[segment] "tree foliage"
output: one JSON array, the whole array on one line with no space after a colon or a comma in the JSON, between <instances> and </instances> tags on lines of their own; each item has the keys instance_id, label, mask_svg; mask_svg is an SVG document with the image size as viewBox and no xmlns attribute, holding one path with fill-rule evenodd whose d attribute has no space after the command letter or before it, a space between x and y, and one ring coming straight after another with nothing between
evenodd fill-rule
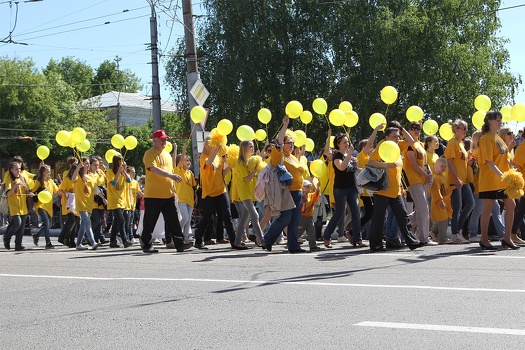
<instances>
[{"instance_id":1,"label":"tree foliage","mask_svg":"<svg viewBox=\"0 0 525 350\"><path fill-rule=\"evenodd\" d=\"M107 60L106 60L100 64L92 80L92 96L102 95L107 92L114 91L127 92L134 93L142 89L142 86L138 77L128 69L120 70L117 69L117 63Z\"/></svg>"},{"instance_id":2,"label":"tree foliage","mask_svg":"<svg viewBox=\"0 0 525 350\"><path fill-rule=\"evenodd\" d=\"M513 102L514 91L522 78L509 73L509 54L504 48L505 40L496 36L500 25L497 12L500 0L366 0L338 1L288 0L205 0L204 5L208 14L198 22L198 54L202 81L211 93L207 103L212 112L208 126L228 117L236 127L242 124L261 126L256 117L259 108L266 107L274 113L269 130L277 131L287 102L294 99L302 102L305 109L311 110L311 103L317 97L325 98L331 111L343 100L349 100L360 117L359 124L350 132L353 139L366 137L372 131L367 121L373 112L387 113L387 120L397 119L405 123L405 110L412 105L419 105L432 118L440 122L460 117L468 121L474 110L473 99L481 93L490 96L496 109ZM177 57L184 57L184 48L181 42L167 66L167 81L178 97L178 106L187 106L185 62ZM323 118L314 114L314 120L308 127L308 134L322 147L328 126ZM380 99L380 90L387 85L397 87L399 99L386 110L386 106ZM305 128L298 120L293 123L293 128Z\"/></svg>"}]
</instances>

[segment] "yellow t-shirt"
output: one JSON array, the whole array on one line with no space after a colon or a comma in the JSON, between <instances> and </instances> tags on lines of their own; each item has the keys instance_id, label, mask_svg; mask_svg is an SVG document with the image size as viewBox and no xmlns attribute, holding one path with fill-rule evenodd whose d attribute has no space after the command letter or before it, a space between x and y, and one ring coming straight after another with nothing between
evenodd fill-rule
<instances>
[{"instance_id":1,"label":"yellow t-shirt","mask_svg":"<svg viewBox=\"0 0 525 350\"><path fill-rule=\"evenodd\" d=\"M127 188L125 192L125 210L129 210L134 211L136 206L136 199L137 193L140 188L139 184L135 179L131 179L131 181L130 182L126 182L126 186Z\"/></svg>"},{"instance_id":2,"label":"yellow t-shirt","mask_svg":"<svg viewBox=\"0 0 525 350\"><path fill-rule=\"evenodd\" d=\"M288 171L292 176L292 182L288 189L291 191L298 191L302 189L303 175L305 169L305 165L300 162L295 156L284 154L284 165ZM273 167L277 166L281 161L283 154L282 149L280 150L274 148L271 153L271 160L270 165Z\"/></svg>"},{"instance_id":3,"label":"yellow t-shirt","mask_svg":"<svg viewBox=\"0 0 525 350\"><path fill-rule=\"evenodd\" d=\"M7 197L8 201L9 213L10 216L14 216L27 215L28 211L26 200L27 200L27 191L22 187L18 187L11 195ZM19 179L15 179L15 181L12 181L8 171L7 173L8 175L7 181L5 183L5 192L10 191L14 184L23 182Z\"/></svg>"},{"instance_id":4,"label":"yellow t-shirt","mask_svg":"<svg viewBox=\"0 0 525 350\"><path fill-rule=\"evenodd\" d=\"M474 187L473 195L474 194L479 194L479 173L480 175L479 167L477 173L473 174L472 179L472 183ZM479 148L476 149L472 151L472 156L476 161L478 164L478 168L479 166Z\"/></svg>"},{"instance_id":5,"label":"yellow t-shirt","mask_svg":"<svg viewBox=\"0 0 525 350\"><path fill-rule=\"evenodd\" d=\"M237 189L237 194L240 201L249 200L255 201L254 188L257 178L256 176L253 176L250 182L246 182L244 178L250 174L250 170L248 169L246 165L239 162L235 168L237 171L235 175L235 180L234 185Z\"/></svg>"},{"instance_id":6,"label":"yellow t-shirt","mask_svg":"<svg viewBox=\"0 0 525 350\"><path fill-rule=\"evenodd\" d=\"M434 166L436 161L439 157L436 153L433 153L426 151L428 165L432 174L435 172Z\"/></svg>"},{"instance_id":7,"label":"yellow t-shirt","mask_svg":"<svg viewBox=\"0 0 525 350\"><path fill-rule=\"evenodd\" d=\"M49 202L44 204L39 200L35 205L35 209L38 214L38 209L41 208L46 211L49 215L51 217L53 217L53 199ZM43 189L41 190L46 190L50 192L52 196L58 192L58 188L52 179L48 179L48 180L43 181ZM41 183L40 180L36 180L32 190L34 192L38 191Z\"/></svg>"},{"instance_id":8,"label":"yellow t-shirt","mask_svg":"<svg viewBox=\"0 0 525 350\"><path fill-rule=\"evenodd\" d=\"M508 149L504 141L497 135L491 132L487 132L481 136L479 140L479 164L480 168L479 185L479 191L482 192L500 190L507 188L507 183L503 181L491 170L487 164L488 161L492 161L497 167L503 173L509 170L508 155Z\"/></svg>"},{"instance_id":9,"label":"yellow t-shirt","mask_svg":"<svg viewBox=\"0 0 525 350\"><path fill-rule=\"evenodd\" d=\"M123 174L120 174L115 184L111 183L115 178L115 174L112 169L109 169L107 173L107 203L108 201L107 208L109 210L114 210L118 208L123 209L127 209L127 201L129 197L129 189L128 184L126 178Z\"/></svg>"},{"instance_id":10,"label":"yellow t-shirt","mask_svg":"<svg viewBox=\"0 0 525 350\"><path fill-rule=\"evenodd\" d=\"M59 187L59 190L69 193L73 193L73 183L71 179L72 178L65 176L67 177L64 177L62 182ZM64 216L71 212L72 211L70 211L66 209L67 205L67 200L66 195L62 195L61 201L62 213ZM77 217L78 215L78 210L77 212Z\"/></svg>"},{"instance_id":11,"label":"yellow t-shirt","mask_svg":"<svg viewBox=\"0 0 525 350\"><path fill-rule=\"evenodd\" d=\"M411 151L414 152L415 157L417 165L422 169L425 170L425 164L427 164L426 152L424 149L423 144L419 141L415 141L412 146L408 146L408 144L405 140L401 140L398 144L402 152L403 158L403 170L404 170L408 180L408 186L412 185L421 184L425 184L425 178L414 169L411 165L408 159L407 152Z\"/></svg>"},{"instance_id":12,"label":"yellow t-shirt","mask_svg":"<svg viewBox=\"0 0 525 350\"><path fill-rule=\"evenodd\" d=\"M455 137L449 141L445 151L444 155L447 160L452 159L452 163L457 176L463 183L467 184L467 170L468 154L465 149L463 142L458 141ZM450 184L455 184L455 181L450 170L448 170L448 180Z\"/></svg>"},{"instance_id":13,"label":"yellow t-shirt","mask_svg":"<svg viewBox=\"0 0 525 350\"><path fill-rule=\"evenodd\" d=\"M206 166L207 159L209 159L209 155L203 153L200 158L200 176L202 191L202 198L206 198L207 196L214 197L218 196L226 192L225 185L222 172L223 170L223 166L217 155L210 166Z\"/></svg>"},{"instance_id":14,"label":"yellow t-shirt","mask_svg":"<svg viewBox=\"0 0 525 350\"><path fill-rule=\"evenodd\" d=\"M316 191L314 192L306 194L307 198L306 203L302 203L301 214L301 216L310 217L313 215L314 208L316 201L320 198L321 194L322 193ZM304 198L304 193L303 196Z\"/></svg>"},{"instance_id":15,"label":"yellow t-shirt","mask_svg":"<svg viewBox=\"0 0 525 350\"><path fill-rule=\"evenodd\" d=\"M75 194L75 204L77 213L84 212L91 213L93 208L94 187L96 186L96 178L90 174L85 174L85 183L79 175L73 183L73 190Z\"/></svg>"},{"instance_id":16,"label":"yellow t-shirt","mask_svg":"<svg viewBox=\"0 0 525 350\"><path fill-rule=\"evenodd\" d=\"M155 174L149 169L154 166L170 173L173 171L172 156L165 150L160 151L154 148L151 148L145 152L143 159L146 171L146 178L144 194L145 198L169 198L174 196L174 181L169 178Z\"/></svg>"},{"instance_id":17,"label":"yellow t-shirt","mask_svg":"<svg viewBox=\"0 0 525 350\"><path fill-rule=\"evenodd\" d=\"M106 174L103 170L99 169L98 168L97 174L92 174L96 179L96 186L106 186ZM103 204L102 205L98 205L97 202L94 201L93 205L93 209L96 209L105 210L105 208Z\"/></svg>"},{"instance_id":18,"label":"yellow t-shirt","mask_svg":"<svg viewBox=\"0 0 525 350\"><path fill-rule=\"evenodd\" d=\"M444 174L433 174L433 183L431 187L431 209L430 207L431 220L437 222L447 220L452 217L452 210L451 206L450 197L452 190L447 179ZM445 202L446 209L441 208L440 203L441 199Z\"/></svg>"},{"instance_id":19,"label":"yellow t-shirt","mask_svg":"<svg viewBox=\"0 0 525 350\"><path fill-rule=\"evenodd\" d=\"M385 190L378 191L376 194L391 198L395 198L401 195L401 190L400 186L401 182L401 177L403 164L402 160L400 156L396 162L397 167L393 168L386 168L388 176L389 182L389 187ZM370 155L370 160L374 160L382 162L381 158L379 154L379 147L376 147L371 156Z\"/></svg>"},{"instance_id":20,"label":"yellow t-shirt","mask_svg":"<svg viewBox=\"0 0 525 350\"><path fill-rule=\"evenodd\" d=\"M518 146L515 151L515 154L513 159L513 163L519 166L519 171L523 174L525 170L525 142L521 142Z\"/></svg>"},{"instance_id":21,"label":"yellow t-shirt","mask_svg":"<svg viewBox=\"0 0 525 350\"><path fill-rule=\"evenodd\" d=\"M197 185L193 172L189 170L185 170L179 167L174 167L174 173L182 177L182 181L175 184L176 188L176 192L178 197L179 203L186 203L189 207L194 207L194 198L195 196L194 189Z\"/></svg>"}]
</instances>

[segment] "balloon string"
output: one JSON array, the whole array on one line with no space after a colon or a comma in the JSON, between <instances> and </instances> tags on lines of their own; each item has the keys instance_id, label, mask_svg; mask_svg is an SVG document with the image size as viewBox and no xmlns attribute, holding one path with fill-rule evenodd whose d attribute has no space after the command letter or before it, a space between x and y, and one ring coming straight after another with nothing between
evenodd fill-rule
<instances>
[{"instance_id":1,"label":"balloon string","mask_svg":"<svg viewBox=\"0 0 525 350\"><path fill-rule=\"evenodd\" d=\"M191 139L193 133L197 124L198 123L194 123L189 135L189 138L187 139Z\"/></svg>"},{"instance_id":2,"label":"balloon string","mask_svg":"<svg viewBox=\"0 0 525 350\"><path fill-rule=\"evenodd\" d=\"M126 150L124 154L123 159L125 160L128 149L126 147Z\"/></svg>"},{"instance_id":3,"label":"balloon string","mask_svg":"<svg viewBox=\"0 0 525 350\"><path fill-rule=\"evenodd\" d=\"M280 130L283 125L283 122L281 122L281 123L277 129L277 130L274 135L273 135L271 139L274 139L278 134Z\"/></svg>"},{"instance_id":4,"label":"balloon string","mask_svg":"<svg viewBox=\"0 0 525 350\"><path fill-rule=\"evenodd\" d=\"M328 128L330 128L330 123L326 115L327 114L323 114L323 116L327 122Z\"/></svg>"},{"instance_id":5,"label":"balloon string","mask_svg":"<svg viewBox=\"0 0 525 350\"><path fill-rule=\"evenodd\" d=\"M385 120L388 112L389 106L389 104L387 104L386 110L385 113L384 117L385 115Z\"/></svg>"},{"instance_id":6,"label":"balloon string","mask_svg":"<svg viewBox=\"0 0 525 350\"><path fill-rule=\"evenodd\" d=\"M265 124L266 128L266 143L267 145L269 141L268 136L268 123Z\"/></svg>"}]
</instances>

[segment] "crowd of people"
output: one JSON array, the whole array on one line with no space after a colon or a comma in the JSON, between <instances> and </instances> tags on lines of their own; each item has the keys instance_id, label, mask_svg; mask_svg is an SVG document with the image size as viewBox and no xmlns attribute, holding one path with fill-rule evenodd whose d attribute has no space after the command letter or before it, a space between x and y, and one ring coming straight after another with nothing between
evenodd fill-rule
<instances>
[{"instance_id":1,"label":"crowd of people","mask_svg":"<svg viewBox=\"0 0 525 350\"><path fill-rule=\"evenodd\" d=\"M122 155L116 154L106 169L100 156L68 159L69 168L58 183L51 176L51 168L42 162L37 174L31 174L20 157L13 157L3 179L9 210L8 225L3 237L4 248L9 249L14 235L14 251L26 250L22 243L26 219L33 207L40 218L41 228L32 235L35 246L44 236L46 249L54 249L49 233L54 213L53 201L44 203L36 198L43 189L60 198L59 206L64 219L58 242L77 250L96 249L107 244L110 248L129 247L139 242L144 253L157 253L154 244L160 222L165 248L181 252L194 247L205 251L212 244L229 244L233 250L251 249L252 245L271 252L274 245L284 243L291 254L332 248L334 235L339 243L347 243L356 248L369 248L372 252L446 244L478 243L482 250L497 250L491 242L496 236L504 248L517 249L525 242L520 236L524 229L525 200L509 198L502 175L514 167L521 173L525 168L525 143L508 128L503 126L500 112L488 112L481 130L467 137L468 124L460 119L450 122L454 136L448 143L433 135L421 139L422 123L411 122L406 129L397 121L378 125L368 138L353 145L350 134L336 134L331 148L332 131L328 130L326 144L319 157L325 165L322 172L311 173L304 145L297 144L294 134L288 130L289 118L285 116L276 139L266 143L262 151L255 151L253 141L247 140L228 148L212 136L205 139L199 162L199 180L191 170L191 158L186 154L187 142L179 155L176 145L171 156L164 148L169 137L162 129L152 133L153 146L145 152L143 159L145 174L137 181L134 167L126 165ZM386 162L381 156L380 147L385 140L397 144L401 151L397 160ZM363 171L378 175L379 188L363 187L357 180ZM200 220L193 231L191 223L195 206L199 208ZM112 217L108 240L102 224ZM300 247L307 240L309 250ZM375 140L382 130L383 139ZM137 230L133 222L139 222Z\"/></svg>"}]
</instances>

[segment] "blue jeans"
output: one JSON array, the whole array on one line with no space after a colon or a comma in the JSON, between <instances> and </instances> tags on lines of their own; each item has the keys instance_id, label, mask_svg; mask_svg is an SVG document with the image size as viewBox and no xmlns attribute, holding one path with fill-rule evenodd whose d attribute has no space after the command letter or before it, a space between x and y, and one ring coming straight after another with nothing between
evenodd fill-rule
<instances>
[{"instance_id":1,"label":"blue jeans","mask_svg":"<svg viewBox=\"0 0 525 350\"><path fill-rule=\"evenodd\" d=\"M345 212L345 204L348 203L352 217L352 238L354 242L358 242L362 240L361 236L360 209L357 201L358 191L355 186L345 189L333 189L335 204L335 212L328 224L324 232L324 240L330 240L333 232L341 219L344 218Z\"/></svg>"},{"instance_id":2,"label":"blue jeans","mask_svg":"<svg viewBox=\"0 0 525 350\"><path fill-rule=\"evenodd\" d=\"M387 239L391 239L398 240L398 236L399 228L397 221L395 218L393 211L391 207L392 206L388 206L387 211L387 215L385 233L385 238ZM375 212L375 207L374 210ZM370 237L370 232L369 235Z\"/></svg>"},{"instance_id":3,"label":"blue jeans","mask_svg":"<svg viewBox=\"0 0 525 350\"><path fill-rule=\"evenodd\" d=\"M22 245L23 237L27 215L17 215L15 216L9 216L9 223L7 228L4 234L4 239L9 242L13 234L15 236L15 247L21 247Z\"/></svg>"},{"instance_id":4,"label":"blue jeans","mask_svg":"<svg viewBox=\"0 0 525 350\"><path fill-rule=\"evenodd\" d=\"M475 199L475 206L472 212L469 222L469 236L474 237L478 236L479 230L479 220L482 212L483 206L483 199L479 200L479 194L474 195ZM504 226L501 220L500 207L498 201L494 199L494 205L491 213L492 217L492 221L499 238L502 238L504 234Z\"/></svg>"},{"instance_id":5,"label":"blue jeans","mask_svg":"<svg viewBox=\"0 0 525 350\"><path fill-rule=\"evenodd\" d=\"M451 222L451 226L452 234L458 234L459 231L463 226L468 217L474 208L475 204L474 199L470 185L466 184L460 189L456 188L452 191L451 200L452 210L453 210Z\"/></svg>"},{"instance_id":6,"label":"blue jeans","mask_svg":"<svg viewBox=\"0 0 525 350\"><path fill-rule=\"evenodd\" d=\"M76 246L80 246L85 235L91 247L92 246L96 245L95 244L93 233L91 226L90 214L89 213L85 211L81 211L80 213L79 211L80 217L80 224L78 232Z\"/></svg>"},{"instance_id":7,"label":"blue jeans","mask_svg":"<svg viewBox=\"0 0 525 350\"><path fill-rule=\"evenodd\" d=\"M132 214L133 216L133 211L129 210L124 210L124 225L125 235L127 238L127 240L131 241L133 238L133 236L131 228L133 220Z\"/></svg>"},{"instance_id":8,"label":"blue jeans","mask_svg":"<svg viewBox=\"0 0 525 350\"><path fill-rule=\"evenodd\" d=\"M46 244L51 244L50 235L50 221L51 219L48 213L44 209L40 208L38 210L38 214L41 218L42 224L43 224L41 228L37 233L36 236L39 237L43 234L44 234L46 242Z\"/></svg>"},{"instance_id":9,"label":"blue jeans","mask_svg":"<svg viewBox=\"0 0 525 350\"><path fill-rule=\"evenodd\" d=\"M292 197L296 207L292 209L281 211L279 216L272 223L268 231L263 238L266 244L273 245L285 227L288 227L287 234L288 250L291 251L299 249L300 245L297 241L298 227L301 215L302 199L302 190L297 191L290 191Z\"/></svg>"},{"instance_id":10,"label":"blue jeans","mask_svg":"<svg viewBox=\"0 0 525 350\"><path fill-rule=\"evenodd\" d=\"M105 210L103 209L93 209L91 216L91 223L95 241L98 242L105 239L104 234L103 236L102 223L103 219Z\"/></svg>"}]
</instances>

